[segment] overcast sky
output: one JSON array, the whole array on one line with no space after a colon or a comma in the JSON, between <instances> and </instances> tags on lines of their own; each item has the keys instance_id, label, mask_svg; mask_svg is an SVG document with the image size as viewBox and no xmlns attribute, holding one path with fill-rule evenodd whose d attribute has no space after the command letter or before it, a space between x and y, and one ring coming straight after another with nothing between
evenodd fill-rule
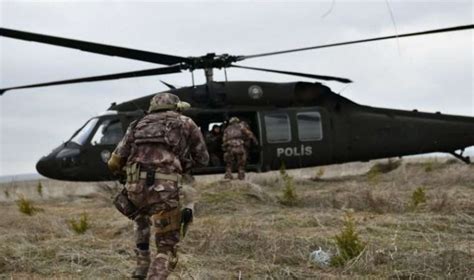
<instances>
[{"instance_id":1,"label":"overcast sky","mask_svg":"<svg viewBox=\"0 0 474 280\"><path fill-rule=\"evenodd\" d=\"M102 1L0 1L0 20L3 27L184 56L201 55L211 52L242 55L399 33L418 31L473 23L473 1L448 0L444 1L355 1L322 1L290 2L261 1L237 2L218 1L214 2ZM245 65L352 78L354 83L348 86L334 82L325 83L335 91L361 104L410 110L416 108L423 111L473 116L473 31L451 33L363 44L252 59L241 63ZM8 92L0 98L0 175L35 172L35 162L67 138L89 118L107 109L111 102L120 102L167 89L158 81L162 79L178 86L188 86L191 82L190 73L104 82L20 90ZM0 38L0 87L4 87L156 67L154 64L82 52L75 50L29 42ZM229 80L256 80L284 82L310 79L231 68L228 72ZM205 81L201 70L195 74L198 83ZM224 79L223 72L216 71L216 80ZM392 22L389 5L393 14Z\"/></svg>"}]
</instances>

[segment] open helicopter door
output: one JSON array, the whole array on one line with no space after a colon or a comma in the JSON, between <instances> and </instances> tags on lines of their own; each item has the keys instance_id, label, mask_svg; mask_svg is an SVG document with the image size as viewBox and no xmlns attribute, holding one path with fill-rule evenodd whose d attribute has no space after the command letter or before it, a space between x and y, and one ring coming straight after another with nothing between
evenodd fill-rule
<instances>
[{"instance_id":1,"label":"open helicopter door","mask_svg":"<svg viewBox=\"0 0 474 280\"><path fill-rule=\"evenodd\" d=\"M225 163L223 159L222 140L222 134L230 117L237 117L247 123L254 134L259 140L259 123L256 111L231 111L219 109L217 110L198 110L194 112L190 110L186 115L190 116L200 128L204 136L210 157L209 166L192 169L194 174L198 174L221 173L225 171ZM260 150L255 146L250 146L248 155L246 169L250 171L260 171L261 161ZM217 129L218 133L213 135L213 129Z\"/></svg>"},{"instance_id":2,"label":"open helicopter door","mask_svg":"<svg viewBox=\"0 0 474 280\"><path fill-rule=\"evenodd\" d=\"M284 164L286 168L298 168L323 164L329 161L332 157L332 149L330 125L330 120L328 112L324 108L316 107L306 107L302 108L281 109L259 112L259 116L261 124L264 161L263 170L275 170L280 168Z\"/></svg>"}]
</instances>

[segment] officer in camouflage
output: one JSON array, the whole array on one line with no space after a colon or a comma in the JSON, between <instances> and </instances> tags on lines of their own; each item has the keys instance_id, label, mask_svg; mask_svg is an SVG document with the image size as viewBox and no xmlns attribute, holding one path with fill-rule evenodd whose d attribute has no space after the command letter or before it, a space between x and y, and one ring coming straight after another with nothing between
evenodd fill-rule
<instances>
[{"instance_id":1,"label":"officer in camouflage","mask_svg":"<svg viewBox=\"0 0 474 280\"><path fill-rule=\"evenodd\" d=\"M125 188L128 199L137 209L137 215L132 215L135 223L137 266L131 278L146 279L166 279L177 263L177 245L180 237L181 215L179 197L179 184L182 173L194 167L208 165L209 155L200 129L191 119L177 112L188 104L180 101L177 96L169 93L160 93L152 98L148 114L141 119L131 123L125 135L113 153L108 163L111 172L118 173L125 167L127 178ZM152 225L157 249L157 253L151 263L149 246Z\"/></svg>"},{"instance_id":2,"label":"officer in camouflage","mask_svg":"<svg viewBox=\"0 0 474 280\"><path fill-rule=\"evenodd\" d=\"M224 178L227 179L233 179L232 174L232 166L234 162L236 162L238 171L238 179L242 181L245 177L245 167L248 153L247 149L251 142L256 145L258 145L257 139L249 128L248 124L243 121L241 121L236 117L232 117L229 122L229 124L224 131L223 136L223 140L224 160L226 163L226 172Z\"/></svg>"}]
</instances>

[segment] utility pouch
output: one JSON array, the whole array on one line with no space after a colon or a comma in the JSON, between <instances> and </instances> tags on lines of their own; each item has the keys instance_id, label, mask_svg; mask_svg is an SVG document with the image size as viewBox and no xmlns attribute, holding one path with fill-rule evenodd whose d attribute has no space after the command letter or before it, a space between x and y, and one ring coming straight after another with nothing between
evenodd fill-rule
<instances>
[{"instance_id":1,"label":"utility pouch","mask_svg":"<svg viewBox=\"0 0 474 280\"><path fill-rule=\"evenodd\" d=\"M151 217L153 225L155 230L155 234L159 236L168 233L168 232L180 230L181 222L181 212L179 208L174 208L173 210L167 211L162 211L156 214Z\"/></svg>"},{"instance_id":2,"label":"utility pouch","mask_svg":"<svg viewBox=\"0 0 474 280\"><path fill-rule=\"evenodd\" d=\"M128 198L126 189L124 189L118 194L117 194L113 201L113 203L117 210L125 216L132 220L138 215L139 210Z\"/></svg>"},{"instance_id":3,"label":"utility pouch","mask_svg":"<svg viewBox=\"0 0 474 280\"><path fill-rule=\"evenodd\" d=\"M132 163L134 164L128 165L125 168L127 180L127 183L131 184L132 183L137 183L139 180L140 168L138 164L136 163Z\"/></svg>"}]
</instances>

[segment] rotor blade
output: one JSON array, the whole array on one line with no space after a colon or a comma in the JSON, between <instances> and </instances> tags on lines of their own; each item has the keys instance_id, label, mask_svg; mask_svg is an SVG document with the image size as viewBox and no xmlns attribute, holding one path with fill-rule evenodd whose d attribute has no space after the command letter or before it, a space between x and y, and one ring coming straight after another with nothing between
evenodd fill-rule
<instances>
[{"instance_id":1,"label":"rotor blade","mask_svg":"<svg viewBox=\"0 0 474 280\"><path fill-rule=\"evenodd\" d=\"M58 81L36 84L6 88L0 89L0 95L2 95L7 91L16 89L20 89L40 87L56 85L71 84L75 83L90 82L112 80L126 78L139 77L168 74L181 72L181 65L176 65L174 66L136 71L126 72L114 74L105 75L88 77L84 78L73 79Z\"/></svg>"},{"instance_id":2,"label":"rotor blade","mask_svg":"<svg viewBox=\"0 0 474 280\"><path fill-rule=\"evenodd\" d=\"M401 34L388 36L378 37L351 41L321 45L309 47L292 49L258 54L244 56L240 56L238 60L239 61L246 59L266 56L282 54L302 51L318 49L338 46L368 42L384 40L390 39L407 37L425 35L439 33L459 31L473 29L474 25L468 25L460 26L438 29L422 31L418 32Z\"/></svg>"},{"instance_id":3,"label":"rotor blade","mask_svg":"<svg viewBox=\"0 0 474 280\"><path fill-rule=\"evenodd\" d=\"M261 71L276 73L290 75L303 77L316 79L320 80L331 81L337 81L343 83L352 83L352 81L346 78L337 77L331 76L326 76L310 74L305 73L295 72L277 70L261 68L251 67L232 64L230 67L240 68L245 69Z\"/></svg>"},{"instance_id":4,"label":"rotor blade","mask_svg":"<svg viewBox=\"0 0 474 280\"><path fill-rule=\"evenodd\" d=\"M31 41L70 48L77 49L83 51L90 52L98 54L114 56L131 59L148 62L167 65L171 65L184 62L190 62L189 58L158 53L132 49L108 45L71 39L21 31L3 28L0 28L0 36L22 40Z\"/></svg>"}]
</instances>

